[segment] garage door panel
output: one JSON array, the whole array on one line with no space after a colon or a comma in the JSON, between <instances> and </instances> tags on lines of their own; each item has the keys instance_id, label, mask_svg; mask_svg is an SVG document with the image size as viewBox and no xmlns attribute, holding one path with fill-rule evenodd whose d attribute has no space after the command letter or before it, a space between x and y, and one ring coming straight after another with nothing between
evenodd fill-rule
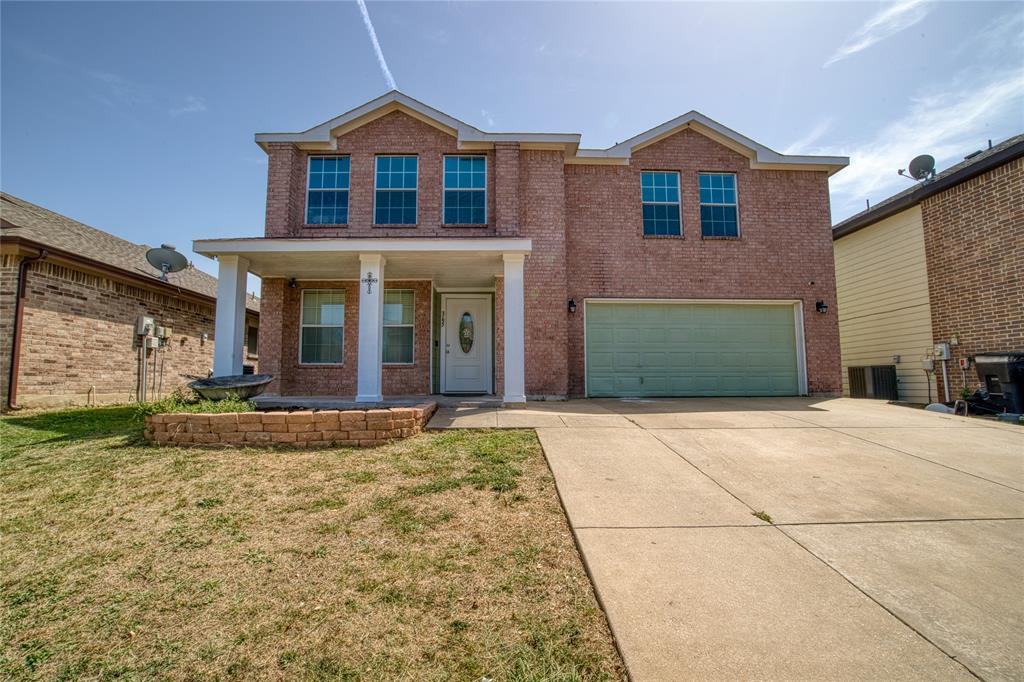
<instances>
[{"instance_id":1,"label":"garage door panel","mask_svg":"<svg viewBox=\"0 0 1024 682\"><path fill-rule=\"evenodd\" d=\"M586 307L588 393L593 396L752 395L796 395L800 391L797 370L794 307L790 305L651 303L589 303Z\"/></svg>"}]
</instances>

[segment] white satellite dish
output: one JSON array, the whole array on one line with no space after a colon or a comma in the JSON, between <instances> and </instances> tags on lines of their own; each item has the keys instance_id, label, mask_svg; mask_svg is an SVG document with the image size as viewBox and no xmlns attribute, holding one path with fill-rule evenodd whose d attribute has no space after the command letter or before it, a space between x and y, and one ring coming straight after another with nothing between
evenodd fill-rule
<instances>
[{"instance_id":1,"label":"white satellite dish","mask_svg":"<svg viewBox=\"0 0 1024 682\"><path fill-rule=\"evenodd\" d=\"M161 271L160 279L163 281L168 281L167 274L180 271L186 268L188 264L187 259L183 255L176 251L174 246L170 244L162 244L161 247L149 249L146 254L147 261L155 268Z\"/></svg>"}]
</instances>

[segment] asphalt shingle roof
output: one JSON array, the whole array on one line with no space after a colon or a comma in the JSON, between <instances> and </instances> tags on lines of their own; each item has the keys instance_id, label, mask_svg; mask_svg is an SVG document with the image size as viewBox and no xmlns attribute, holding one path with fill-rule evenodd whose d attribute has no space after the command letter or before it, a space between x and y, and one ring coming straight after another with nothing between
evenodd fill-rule
<instances>
[{"instance_id":1,"label":"asphalt shingle roof","mask_svg":"<svg viewBox=\"0 0 1024 682\"><path fill-rule=\"evenodd\" d=\"M160 271L152 267L144 256L151 247L145 244L136 244L51 211L6 193L0 193L0 238L18 237L94 261L100 265L106 265L159 281ZM168 282L178 288L216 298L217 278L195 268L190 264L183 271L168 274ZM247 309L259 312L259 299L247 296Z\"/></svg>"}]
</instances>

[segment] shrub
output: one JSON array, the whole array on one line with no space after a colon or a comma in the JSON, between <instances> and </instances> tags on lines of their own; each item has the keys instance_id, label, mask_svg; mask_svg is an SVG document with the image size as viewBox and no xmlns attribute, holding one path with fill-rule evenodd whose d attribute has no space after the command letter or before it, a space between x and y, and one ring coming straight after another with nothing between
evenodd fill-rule
<instances>
[{"instance_id":1,"label":"shrub","mask_svg":"<svg viewBox=\"0 0 1024 682\"><path fill-rule=\"evenodd\" d=\"M255 411L256 407L254 402L231 397L220 400L205 400L190 389L182 387L178 389L167 398L139 405L138 412L140 416L169 413L222 413Z\"/></svg>"}]
</instances>

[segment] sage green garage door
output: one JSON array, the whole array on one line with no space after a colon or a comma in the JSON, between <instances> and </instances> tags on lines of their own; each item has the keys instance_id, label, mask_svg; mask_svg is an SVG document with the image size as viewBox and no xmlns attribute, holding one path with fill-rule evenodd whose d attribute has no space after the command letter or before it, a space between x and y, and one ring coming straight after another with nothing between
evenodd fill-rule
<instances>
[{"instance_id":1,"label":"sage green garage door","mask_svg":"<svg viewBox=\"0 0 1024 682\"><path fill-rule=\"evenodd\" d=\"M774 396L797 395L799 391L794 305L703 304L683 303L631 303L587 302L586 309L587 392L591 396L641 397L646 396Z\"/></svg>"}]
</instances>

